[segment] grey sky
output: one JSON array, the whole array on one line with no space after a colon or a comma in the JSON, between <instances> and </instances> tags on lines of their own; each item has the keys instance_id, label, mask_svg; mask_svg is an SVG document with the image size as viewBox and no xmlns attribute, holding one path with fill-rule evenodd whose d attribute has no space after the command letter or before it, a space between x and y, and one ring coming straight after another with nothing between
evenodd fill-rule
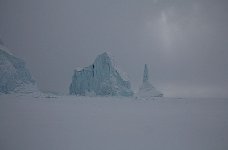
<instances>
[{"instance_id":1,"label":"grey sky","mask_svg":"<svg viewBox=\"0 0 228 150\"><path fill-rule=\"evenodd\" d=\"M135 90L142 81L143 67L146 62L150 70L150 79L153 84L167 96L194 97L228 97L228 5L228 0L190 0L186 1L180 0L0 0L0 34L6 46L12 49L13 53L26 61L28 67L37 81L40 88L44 90L55 91L67 93L73 71L77 67L89 66L94 60L97 55L105 51L109 51L115 56L116 60L123 70L127 72Z\"/></svg>"}]
</instances>

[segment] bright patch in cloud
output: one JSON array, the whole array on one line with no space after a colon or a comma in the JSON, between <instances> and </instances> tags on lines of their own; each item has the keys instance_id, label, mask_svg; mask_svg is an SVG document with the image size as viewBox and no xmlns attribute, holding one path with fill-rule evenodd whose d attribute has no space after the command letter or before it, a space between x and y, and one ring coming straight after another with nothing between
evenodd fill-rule
<instances>
[{"instance_id":1,"label":"bright patch in cloud","mask_svg":"<svg viewBox=\"0 0 228 150\"><path fill-rule=\"evenodd\" d=\"M159 21L160 27L160 32L163 42L164 45L166 49L169 49L171 46L172 41L171 40L171 31L170 26L168 22L166 13L164 11L161 13L161 17Z\"/></svg>"}]
</instances>

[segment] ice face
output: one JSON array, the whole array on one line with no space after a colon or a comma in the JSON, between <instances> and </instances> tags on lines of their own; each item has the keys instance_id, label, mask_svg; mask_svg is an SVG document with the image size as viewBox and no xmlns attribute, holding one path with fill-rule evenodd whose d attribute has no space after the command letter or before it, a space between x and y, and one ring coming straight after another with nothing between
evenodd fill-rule
<instances>
[{"instance_id":1,"label":"ice face","mask_svg":"<svg viewBox=\"0 0 228 150\"><path fill-rule=\"evenodd\" d=\"M23 85L24 84L34 84L34 81L31 76L29 72L25 67L25 62L22 60L16 57L4 50L4 49L1 45L0 50L0 93L9 93L11 92L18 87Z\"/></svg>"},{"instance_id":2,"label":"ice face","mask_svg":"<svg viewBox=\"0 0 228 150\"><path fill-rule=\"evenodd\" d=\"M117 96L117 95L124 96L132 96L133 94L130 83L124 75L124 73L121 73L118 68L110 54L105 52L97 57L92 65L91 65L80 70L75 70L72 78L72 82L69 89L70 90L70 94L75 95L89 95L87 94L106 96L104 95Z\"/></svg>"}]
</instances>

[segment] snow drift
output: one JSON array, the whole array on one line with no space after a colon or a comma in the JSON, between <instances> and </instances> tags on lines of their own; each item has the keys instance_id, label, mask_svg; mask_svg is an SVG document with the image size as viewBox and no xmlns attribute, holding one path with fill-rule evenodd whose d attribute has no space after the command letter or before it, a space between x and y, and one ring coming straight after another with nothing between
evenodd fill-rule
<instances>
[{"instance_id":1,"label":"snow drift","mask_svg":"<svg viewBox=\"0 0 228 150\"><path fill-rule=\"evenodd\" d=\"M132 96L133 94L130 83L128 79L124 73L122 73L115 63L114 60L109 53L105 52L104 52L96 58L93 64L89 66L79 70L75 70L72 78L72 82L70 85L69 91L71 95L94 95L107 96L105 95L114 96Z\"/></svg>"}]
</instances>

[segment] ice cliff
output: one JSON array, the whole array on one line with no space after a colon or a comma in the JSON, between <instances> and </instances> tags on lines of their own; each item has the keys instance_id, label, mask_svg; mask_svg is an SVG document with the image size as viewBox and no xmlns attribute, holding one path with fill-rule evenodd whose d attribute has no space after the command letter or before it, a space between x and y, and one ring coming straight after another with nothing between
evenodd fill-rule
<instances>
[{"instance_id":1,"label":"ice cliff","mask_svg":"<svg viewBox=\"0 0 228 150\"><path fill-rule=\"evenodd\" d=\"M82 69L78 69L74 71L74 74L72 78L72 83L70 84L69 93L72 95L82 95L82 96L86 95L115 96L132 96L133 94L130 83L125 74L120 71L115 63L113 58L112 57L109 53L105 52L98 56L95 60L93 64L89 66Z\"/></svg>"},{"instance_id":2,"label":"ice cliff","mask_svg":"<svg viewBox=\"0 0 228 150\"><path fill-rule=\"evenodd\" d=\"M164 95L154 87L149 81L149 73L147 65L145 63L143 78L143 82L140 88L139 89L138 94L137 92L137 97L144 98L146 99L152 97L161 97Z\"/></svg>"},{"instance_id":3,"label":"ice cliff","mask_svg":"<svg viewBox=\"0 0 228 150\"><path fill-rule=\"evenodd\" d=\"M0 94L3 93L7 94L8 93L20 91L21 92L25 90L22 90L29 86L30 88L31 86L35 87L35 83L31 76L29 72L26 68L25 66L25 62L23 60L16 57L10 53L8 49L4 46L3 47L2 43L1 41L0 48Z\"/></svg>"}]
</instances>

